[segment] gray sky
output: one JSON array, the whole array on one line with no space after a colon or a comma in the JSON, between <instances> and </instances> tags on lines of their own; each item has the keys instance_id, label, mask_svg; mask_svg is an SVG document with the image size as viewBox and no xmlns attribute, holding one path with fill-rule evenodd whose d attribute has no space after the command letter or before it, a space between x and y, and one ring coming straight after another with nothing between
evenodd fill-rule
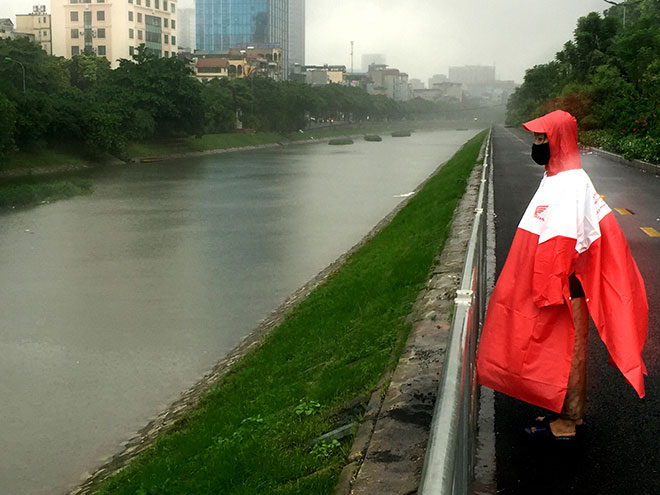
<instances>
[{"instance_id":1,"label":"gray sky","mask_svg":"<svg viewBox=\"0 0 660 495\"><path fill-rule=\"evenodd\" d=\"M609 5L601 0L324 0L307 0L307 30L306 63L311 64L344 64L350 68L350 40L355 41L354 68L360 70L362 53L384 53L388 64L424 81L437 72L446 74L449 65L495 65L499 79L513 79L521 83L526 68L551 60L564 42L571 38L578 18L592 11L602 12ZM50 12L50 0L0 0L0 17L12 17L17 13L28 13L34 3L45 4ZM193 6L193 0L179 0L179 7Z\"/></svg>"}]
</instances>

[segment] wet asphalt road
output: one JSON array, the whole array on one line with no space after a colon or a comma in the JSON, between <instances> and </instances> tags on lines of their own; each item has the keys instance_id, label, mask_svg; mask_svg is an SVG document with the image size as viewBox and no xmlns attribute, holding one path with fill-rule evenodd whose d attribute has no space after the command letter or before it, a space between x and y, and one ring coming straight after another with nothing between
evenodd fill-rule
<instances>
[{"instance_id":1,"label":"wet asphalt road","mask_svg":"<svg viewBox=\"0 0 660 495\"><path fill-rule=\"evenodd\" d=\"M646 382L646 397L640 400L618 371L607 364L607 352L592 324L590 329L588 377L587 427L575 441L530 441L522 431L541 410L496 392L495 405L497 494L556 494L643 495L660 494L660 310L660 237L651 237L640 229L649 226L660 232L660 178L593 154L583 154L583 166L599 192L612 209L624 208L633 213L629 215L614 213L627 238L646 285L649 307L649 333L643 356L649 372ZM530 159L531 136L522 129L495 127L494 132L494 195L495 199L497 275L501 270L520 218L539 184L544 170Z\"/></svg>"}]
</instances>

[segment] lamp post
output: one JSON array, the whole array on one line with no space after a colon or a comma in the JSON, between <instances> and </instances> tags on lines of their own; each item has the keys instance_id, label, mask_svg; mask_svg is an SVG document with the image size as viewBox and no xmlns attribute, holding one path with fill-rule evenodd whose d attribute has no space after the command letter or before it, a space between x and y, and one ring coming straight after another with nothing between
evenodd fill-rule
<instances>
[{"instance_id":1,"label":"lamp post","mask_svg":"<svg viewBox=\"0 0 660 495\"><path fill-rule=\"evenodd\" d=\"M626 6L629 5L634 5L642 2L640 0L633 2L626 2L625 0L622 2L615 2L611 0L602 0L612 5L618 6L622 6L623 8L623 28L625 28L626 24Z\"/></svg>"},{"instance_id":2,"label":"lamp post","mask_svg":"<svg viewBox=\"0 0 660 495\"><path fill-rule=\"evenodd\" d=\"M22 70L23 82L23 90L24 94L26 92L25 77L25 70L24 65L20 62L7 56L6 55L5 60L8 61L17 63L21 66Z\"/></svg>"}]
</instances>

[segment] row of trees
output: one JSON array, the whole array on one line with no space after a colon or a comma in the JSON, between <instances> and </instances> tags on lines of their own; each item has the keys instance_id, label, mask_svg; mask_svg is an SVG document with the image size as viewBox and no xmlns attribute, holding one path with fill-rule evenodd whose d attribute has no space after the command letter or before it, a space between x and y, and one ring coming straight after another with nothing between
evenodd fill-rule
<instances>
[{"instance_id":1,"label":"row of trees","mask_svg":"<svg viewBox=\"0 0 660 495\"><path fill-rule=\"evenodd\" d=\"M194 77L188 63L178 58L160 58L140 49L132 60L122 60L114 71L105 58L82 54L66 59L47 55L39 46L24 39L12 40L0 39L0 154L15 150L26 150L68 142L91 153L109 152L118 156L124 155L127 143L149 139L235 131L238 117L245 126L261 131L289 132L304 128L310 120L382 121L406 118L423 113L427 116L441 110L439 105L414 103L402 104L382 96L371 96L359 88L330 85L318 88L295 82L280 82L258 75L252 79L215 79L202 84Z\"/></svg>"},{"instance_id":2,"label":"row of trees","mask_svg":"<svg viewBox=\"0 0 660 495\"><path fill-rule=\"evenodd\" d=\"M553 61L529 69L521 86L512 96L508 105L507 123L516 124L559 108L570 112L577 117L582 141L586 144L604 147L628 157L660 162L660 44L660 3L656 0L642 0L635 2L626 2L608 9L603 16L593 13L579 19L573 40L566 43Z\"/></svg>"}]
</instances>

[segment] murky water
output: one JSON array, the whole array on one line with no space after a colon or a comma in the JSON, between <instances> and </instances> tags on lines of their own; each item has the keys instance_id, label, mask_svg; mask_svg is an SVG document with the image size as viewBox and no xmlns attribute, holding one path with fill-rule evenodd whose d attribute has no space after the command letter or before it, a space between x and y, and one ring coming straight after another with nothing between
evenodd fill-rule
<instances>
[{"instance_id":1,"label":"murky water","mask_svg":"<svg viewBox=\"0 0 660 495\"><path fill-rule=\"evenodd\" d=\"M409 192L476 132L472 131L443 131L415 134L410 138L385 138L381 144L358 141L353 146L301 145L107 169L94 174L95 194L25 210L0 214L0 422L0 494L60 494L73 487L84 473L93 471L151 418L173 401L234 346L286 297L359 240Z\"/></svg>"}]
</instances>

